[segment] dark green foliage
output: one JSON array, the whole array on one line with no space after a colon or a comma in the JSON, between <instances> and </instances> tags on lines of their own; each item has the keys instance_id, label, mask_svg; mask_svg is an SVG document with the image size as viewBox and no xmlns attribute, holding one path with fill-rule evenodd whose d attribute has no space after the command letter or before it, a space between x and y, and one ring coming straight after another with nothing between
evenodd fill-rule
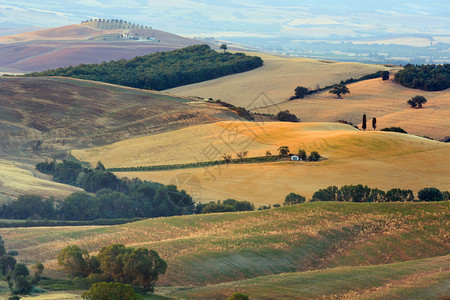
<instances>
[{"instance_id":1,"label":"dark green foliage","mask_svg":"<svg viewBox=\"0 0 450 300\"><path fill-rule=\"evenodd\" d=\"M411 105L411 108L422 108L422 104L427 102L426 98L422 96L418 95L416 95L416 96L412 98L407 101L408 104Z\"/></svg>"},{"instance_id":2,"label":"dark green foliage","mask_svg":"<svg viewBox=\"0 0 450 300\"><path fill-rule=\"evenodd\" d=\"M390 128L385 128L381 129L381 131L394 132L402 133L407 134L407 132L403 129L399 127L388 127Z\"/></svg>"},{"instance_id":3,"label":"dark green foliage","mask_svg":"<svg viewBox=\"0 0 450 300\"><path fill-rule=\"evenodd\" d=\"M55 165L55 170L53 174L53 180L57 182L64 183L72 185L76 185L77 178L80 173L82 172L83 168L81 164L77 162L64 160L62 163Z\"/></svg>"},{"instance_id":4,"label":"dark green foliage","mask_svg":"<svg viewBox=\"0 0 450 300\"><path fill-rule=\"evenodd\" d=\"M308 88L301 86L297 86L294 91L296 95L289 100L298 99L303 99L309 92Z\"/></svg>"},{"instance_id":5,"label":"dark green foliage","mask_svg":"<svg viewBox=\"0 0 450 300\"><path fill-rule=\"evenodd\" d=\"M290 151L288 146L282 146L278 148L280 158L281 157L285 157L289 155Z\"/></svg>"},{"instance_id":6,"label":"dark green foliage","mask_svg":"<svg viewBox=\"0 0 450 300\"><path fill-rule=\"evenodd\" d=\"M7 276L7 280L11 290L12 294L28 294L32 291L33 286L29 277L29 271L26 265L22 263L17 263L12 272Z\"/></svg>"},{"instance_id":7,"label":"dark green foliage","mask_svg":"<svg viewBox=\"0 0 450 300\"><path fill-rule=\"evenodd\" d=\"M262 59L254 56L250 57L240 53L232 54L227 52L223 54L218 53L206 45L196 45L181 49L167 52L161 52L148 55L137 57L127 61L123 59L107 63L84 65L80 65L76 67L69 67L35 73L26 74L25 76L61 76L93 80L139 88L155 90L162 90L212 79L232 74L248 71L263 65Z\"/></svg>"},{"instance_id":8,"label":"dark green foliage","mask_svg":"<svg viewBox=\"0 0 450 300\"><path fill-rule=\"evenodd\" d=\"M212 103L216 103L231 110L235 112L241 117L245 119L250 121L254 121L255 119L251 112L246 109L242 107L237 107L232 104L219 100L221 99L215 100L211 98L206 102Z\"/></svg>"},{"instance_id":9,"label":"dark green foliage","mask_svg":"<svg viewBox=\"0 0 450 300\"><path fill-rule=\"evenodd\" d=\"M92 285L88 291L82 294L82 298L88 300L137 300L144 299L138 294L137 294L131 286L127 284L123 284L118 282L99 282Z\"/></svg>"},{"instance_id":10,"label":"dark green foliage","mask_svg":"<svg viewBox=\"0 0 450 300\"><path fill-rule=\"evenodd\" d=\"M86 193L78 192L72 194L67 197L62 201L59 213L60 213L63 219L68 220L83 220L81 221L93 220L98 217L99 209L99 204L94 197Z\"/></svg>"},{"instance_id":11,"label":"dark green foliage","mask_svg":"<svg viewBox=\"0 0 450 300\"><path fill-rule=\"evenodd\" d=\"M38 262L32 266L32 270L34 271L34 275L32 280L32 284L35 285L37 285L40 281L42 278L41 276L45 268L43 264L40 262Z\"/></svg>"},{"instance_id":12,"label":"dark green foliage","mask_svg":"<svg viewBox=\"0 0 450 300\"><path fill-rule=\"evenodd\" d=\"M99 160L95 169L96 170L101 171L105 171L106 169L103 164L102 164Z\"/></svg>"},{"instance_id":13,"label":"dark green foliage","mask_svg":"<svg viewBox=\"0 0 450 300\"><path fill-rule=\"evenodd\" d=\"M406 64L403 70L401 70L394 75L394 81L406 87L424 90L427 91L437 91L444 90L450 87L450 64L436 65L432 64L430 65L416 65Z\"/></svg>"},{"instance_id":14,"label":"dark green foliage","mask_svg":"<svg viewBox=\"0 0 450 300\"><path fill-rule=\"evenodd\" d=\"M443 196L443 200L450 200L450 192L448 191L444 191L443 193L442 191Z\"/></svg>"},{"instance_id":15,"label":"dark green foliage","mask_svg":"<svg viewBox=\"0 0 450 300\"><path fill-rule=\"evenodd\" d=\"M357 202L410 202L415 200L412 190L392 189L387 192L378 189L360 185L347 185L340 188L334 186L330 186L325 189L320 189L313 194L311 201L334 201Z\"/></svg>"},{"instance_id":16,"label":"dark green foliage","mask_svg":"<svg viewBox=\"0 0 450 300\"><path fill-rule=\"evenodd\" d=\"M7 299L10 300L20 300L21 298L21 297L17 295L12 295L14 296L11 296Z\"/></svg>"},{"instance_id":17,"label":"dark green foliage","mask_svg":"<svg viewBox=\"0 0 450 300\"><path fill-rule=\"evenodd\" d=\"M10 271L12 271L17 263L16 259L12 256L8 255L3 255L1 256L0 257L0 272L2 276L6 276Z\"/></svg>"},{"instance_id":18,"label":"dark green foliage","mask_svg":"<svg viewBox=\"0 0 450 300\"><path fill-rule=\"evenodd\" d=\"M56 214L54 206L54 199L43 199L39 196L33 195L22 195L16 200L12 201L8 204L4 204L0 209L0 217L4 218L19 219L25 219L29 218L37 220L44 219L50 219L55 218Z\"/></svg>"},{"instance_id":19,"label":"dark green foliage","mask_svg":"<svg viewBox=\"0 0 450 300\"><path fill-rule=\"evenodd\" d=\"M249 296L243 293L239 292L237 292L233 293L229 298L226 299L229 300L249 300Z\"/></svg>"},{"instance_id":20,"label":"dark green foliage","mask_svg":"<svg viewBox=\"0 0 450 300\"><path fill-rule=\"evenodd\" d=\"M419 200L424 201L430 202L431 201L443 201L444 199L444 197L441 191L438 189L434 187L429 187L422 189L418 192L418 196Z\"/></svg>"},{"instance_id":21,"label":"dark green foliage","mask_svg":"<svg viewBox=\"0 0 450 300\"><path fill-rule=\"evenodd\" d=\"M138 248L126 247L121 244L115 244L102 248L99 252L98 257L101 263L101 270L107 277L114 281L131 284L135 286L140 286L149 291L153 291L154 286L160 275L165 273L167 268L165 261L161 259L156 251L145 249L147 248Z\"/></svg>"},{"instance_id":22,"label":"dark green foliage","mask_svg":"<svg viewBox=\"0 0 450 300\"><path fill-rule=\"evenodd\" d=\"M415 200L413 192L410 190L404 190L397 188L396 188L389 190L386 194L386 202L410 202Z\"/></svg>"},{"instance_id":23,"label":"dark green foliage","mask_svg":"<svg viewBox=\"0 0 450 300\"><path fill-rule=\"evenodd\" d=\"M390 75L389 71L382 71L381 73L381 77L383 81L384 81L388 80Z\"/></svg>"},{"instance_id":24,"label":"dark green foliage","mask_svg":"<svg viewBox=\"0 0 450 300\"><path fill-rule=\"evenodd\" d=\"M91 272L89 265L90 258L88 250L84 250L74 244L73 246L67 246L61 250L61 251L58 255L57 260L59 265L73 277L87 277Z\"/></svg>"},{"instance_id":25,"label":"dark green foliage","mask_svg":"<svg viewBox=\"0 0 450 300\"><path fill-rule=\"evenodd\" d=\"M108 225L119 225L138 221L143 219L139 218L126 219L120 218L118 219L98 219L90 221L74 221L52 220L28 220L21 222L0 222L0 228L7 228L30 227L48 227L71 226L82 226L103 225L101 226Z\"/></svg>"},{"instance_id":26,"label":"dark green foliage","mask_svg":"<svg viewBox=\"0 0 450 300\"><path fill-rule=\"evenodd\" d=\"M39 163L36 165L36 169L41 172L46 174L50 174L53 175L55 171L56 166L56 162L54 161L50 162L45 162Z\"/></svg>"},{"instance_id":27,"label":"dark green foliage","mask_svg":"<svg viewBox=\"0 0 450 300\"><path fill-rule=\"evenodd\" d=\"M321 159L321 155L316 151L312 151L310 154L310 156L308 158L309 161L319 161Z\"/></svg>"},{"instance_id":28,"label":"dark green foliage","mask_svg":"<svg viewBox=\"0 0 450 300\"><path fill-rule=\"evenodd\" d=\"M0 235L0 256L2 256L6 254L6 249L4 243L4 241Z\"/></svg>"},{"instance_id":29,"label":"dark green foliage","mask_svg":"<svg viewBox=\"0 0 450 300\"><path fill-rule=\"evenodd\" d=\"M363 115L362 124L362 129L365 131L367 127L367 119L366 114Z\"/></svg>"},{"instance_id":30,"label":"dark green foliage","mask_svg":"<svg viewBox=\"0 0 450 300\"><path fill-rule=\"evenodd\" d=\"M224 51L224 54L228 48L227 49L227 44L223 43L225 44L221 44L220 49Z\"/></svg>"},{"instance_id":31,"label":"dark green foliage","mask_svg":"<svg viewBox=\"0 0 450 300\"><path fill-rule=\"evenodd\" d=\"M284 111L280 111L276 116L277 120L284 122L300 122L300 121L295 114L291 114L288 110Z\"/></svg>"},{"instance_id":32,"label":"dark green foliage","mask_svg":"<svg viewBox=\"0 0 450 300\"><path fill-rule=\"evenodd\" d=\"M306 202L306 198L298 194L292 193L292 192L286 196L283 205L285 206L289 205L298 204Z\"/></svg>"},{"instance_id":33,"label":"dark green foliage","mask_svg":"<svg viewBox=\"0 0 450 300\"><path fill-rule=\"evenodd\" d=\"M12 250L8 251L7 255L13 256L17 256L18 255L18 251L16 250Z\"/></svg>"},{"instance_id":34,"label":"dark green foliage","mask_svg":"<svg viewBox=\"0 0 450 300\"><path fill-rule=\"evenodd\" d=\"M376 129L376 125L377 119L374 117L372 120L372 126L375 131Z\"/></svg>"},{"instance_id":35,"label":"dark green foliage","mask_svg":"<svg viewBox=\"0 0 450 300\"><path fill-rule=\"evenodd\" d=\"M254 205L247 201L239 201L232 199L227 199L222 202L218 201L217 203L213 202L206 204L198 204L196 207L196 213L201 213L205 214L212 213L226 212L249 211L254 211L255 209Z\"/></svg>"},{"instance_id":36,"label":"dark green foliage","mask_svg":"<svg viewBox=\"0 0 450 300\"><path fill-rule=\"evenodd\" d=\"M339 83L341 84L335 84L329 92L329 93L334 94L339 98L342 98L341 94L342 95L349 93L350 93L349 89L348 88L344 83Z\"/></svg>"},{"instance_id":37,"label":"dark green foliage","mask_svg":"<svg viewBox=\"0 0 450 300\"><path fill-rule=\"evenodd\" d=\"M297 154L302 161L305 161L307 158L306 151L301 149L299 149L298 152L298 154Z\"/></svg>"}]
</instances>

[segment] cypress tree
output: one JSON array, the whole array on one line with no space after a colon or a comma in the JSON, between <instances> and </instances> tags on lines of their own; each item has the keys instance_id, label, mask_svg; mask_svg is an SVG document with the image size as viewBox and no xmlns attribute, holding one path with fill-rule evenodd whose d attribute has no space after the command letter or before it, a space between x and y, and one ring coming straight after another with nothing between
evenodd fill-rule
<instances>
[{"instance_id":1,"label":"cypress tree","mask_svg":"<svg viewBox=\"0 0 450 300\"><path fill-rule=\"evenodd\" d=\"M365 115L364 113L363 118L362 125L362 129L365 131L367 127L366 113Z\"/></svg>"},{"instance_id":2,"label":"cypress tree","mask_svg":"<svg viewBox=\"0 0 450 300\"><path fill-rule=\"evenodd\" d=\"M375 131L376 129L376 123L377 121L375 117L372 119L372 126Z\"/></svg>"}]
</instances>

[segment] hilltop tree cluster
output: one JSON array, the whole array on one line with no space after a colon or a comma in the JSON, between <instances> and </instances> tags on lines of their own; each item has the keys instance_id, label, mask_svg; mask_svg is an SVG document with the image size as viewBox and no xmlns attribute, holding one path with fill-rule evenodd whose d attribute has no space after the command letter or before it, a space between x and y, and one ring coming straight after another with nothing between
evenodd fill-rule
<instances>
[{"instance_id":1,"label":"hilltop tree cluster","mask_svg":"<svg viewBox=\"0 0 450 300\"><path fill-rule=\"evenodd\" d=\"M115 244L101 248L97 256L91 256L87 250L83 249L76 245L66 246L59 254L57 260L59 265L73 277L89 278L91 282L102 282L102 281L123 283L142 288L147 291L153 291L154 286L160 275L165 274L167 267L166 262L160 257L156 251L145 248L139 248L127 247L121 244Z\"/></svg>"},{"instance_id":2,"label":"hilltop tree cluster","mask_svg":"<svg viewBox=\"0 0 450 300\"><path fill-rule=\"evenodd\" d=\"M418 65L406 64L403 69L397 72L394 76L394 81L406 87L424 90L427 91L437 91L444 90L450 87L450 64L436 65L432 64L422 65Z\"/></svg>"},{"instance_id":3,"label":"hilltop tree cluster","mask_svg":"<svg viewBox=\"0 0 450 300\"><path fill-rule=\"evenodd\" d=\"M70 77L104 82L138 88L156 90L162 90L213 79L232 74L248 71L259 67L263 65L263 61L260 57L252 56L247 56L242 53L238 53L232 54L228 52L220 53L211 49L208 45L197 45L166 52L160 52L144 56L136 57L130 60L123 59L106 63L96 64L83 64L76 67L72 67L60 68L43 72L37 72L24 75L33 77L42 76L57 76Z\"/></svg>"},{"instance_id":4,"label":"hilltop tree cluster","mask_svg":"<svg viewBox=\"0 0 450 300\"><path fill-rule=\"evenodd\" d=\"M98 19L92 19L86 20L81 22L81 24L84 24L88 25L101 29L109 30L114 29L147 29L151 28L151 27L128 22L123 20L115 19L104 19L100 18Z\"/></svg>"}]
</instances>

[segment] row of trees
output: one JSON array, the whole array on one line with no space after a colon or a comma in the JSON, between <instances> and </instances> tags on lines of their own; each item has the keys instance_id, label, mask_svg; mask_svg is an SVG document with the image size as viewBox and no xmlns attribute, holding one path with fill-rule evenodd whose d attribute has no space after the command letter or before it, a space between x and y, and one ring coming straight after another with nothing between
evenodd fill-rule
<instances>
[{"instance_id":1,"label":"row of trees","mask_svg":"<svg viewBox=\"0 0 450 300\"><path fill-rule=\"evenodd\" d=\"M205 214L223 212L229 212L250 211L254 211L255 209L254 205L247 201L239 201L232 199L228 199L221 202L220 200L216 202L213 201L207 204L201 203L196 204L195 209L195 213L200 214Z\"/></svg>"},{"instance_id":2,"label":"row of trees","mask_svg":"<svg viewBox=\"0 0 450 300\"><path fill-rule=\"evenodd\" d=\"M88 278L91 283L104 281L111 282L119 282L142 288L147 291L153 291L154 286L160 275L164 274L167 269L167 263L160 257L156 251L145 248L139 248L127 247L121 244L113 244L113 245L102 247L97 256L91 256L87 250L83 249L76 245L68 246L61 250L57 258L58 264L73 277Z\"/></svg>"},{"instance_id":3,"label":"row of trees","mask_svg":"<svg viewBox=\"0 0 450 300\"><path fill-rule=\"evenodd\" d=\"M411 190L407 189L406 190L397 188L392 189L386 192L382 190L361 185L346 185L339 188L335 186L330 186L324 189L320 189L313 194L311 201L333 201L356 202L409 202L416 201L414 194ZM437 201L450 200L450 194L448 191L442 192L438 189L433 187L429 187L420 190L418 193L418 199L421 201ZM306 198L300 195L294 193L290 193L285 198L284 205L292 205L306 202Z\"/></svg>"},{"instance_id":4,"label":"row of trees","mask_svg":"<svg viewBox=\"0 0 450 300\"><path fill-rule=\"evenodd\" d=\"M397 72L394 76L394 81L406 87L424 90L427 91L437 91L444 90L450 87L450 64L436 65L432 64L422 65L416 65L406 64L403 69Z\"/></svg>"},{"instance_id":5,"label":"row of trees","mask_svg":"<svg viewBox=\"0 0 450 300\"><path fill-rule=\"evenodd\" d=\"M30 73L23 76L60 76L78 78L105 82L138 88L157 90L163 90L175 87L199 82L237 73L248 71L254 69L263 65L263 61L260 57L252 56L247 56L242 53L238 53L232 54L228 52L220 53L211 49L208 45L197 45L166 52L160 52L144 56L136 57L130 60L121 60L98 64L80 65L76 67L72 67L60 68L43 72Z\"/></svg>"}]
</instances>

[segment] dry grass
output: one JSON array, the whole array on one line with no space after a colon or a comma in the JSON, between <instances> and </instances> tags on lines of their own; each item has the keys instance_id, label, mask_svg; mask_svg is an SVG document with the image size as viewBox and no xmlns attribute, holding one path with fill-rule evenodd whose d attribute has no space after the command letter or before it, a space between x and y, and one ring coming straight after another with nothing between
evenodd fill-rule
<instances>
[{"instance_id":1,"label":"dry grass","mask_svg":"<svg viewBox=\"0 0 450 300\"><path fill-rule=\"evenodd\" d=\"M264 66L254 70L240 74L233 75L205 82L174 88L167 91L176 95L210 97L250 109L266 106L270 103L266 103L261 99L255 100L261 92L265 92L273 103L278 103L288 100L294 93L294 89L299 85L307 87L311 89L316 89L317 85L324 87L351 78L357 78L381 70L390 69L385 66L342 62L330 62L305 58L278 56L261 53L248 53L252 55L260 56L264 61Z\"/></svg>"},{"instance_id":2,"label":"dry grass","mask_svg":"<svg viewBox=\"0 0 450 300\"><path fill-rule=\"evenodd\" d=\"M173 164L221 159L221 153L231 153L242 150L249 150L249 157L264 155L266 150L271 150L274 155L280 145L288 145L293 152L301 148L308 152L316 150L328 159L319 163L286 162L236 165L155 172L121 172L116 174L130 178L137 177L166 184L173 183L176 176L182 174L194 175L201 182L202 192L197 201L207 201L230 198L250 201L261 205L281 203L289 192L295 192L308 197L317 190L331 185L362 184L387 190L398 187L417 191L424 187L435 186L443 190L450 190L448 169L450 145L414 136L395 133L367 131L361 132L347 125L332 123L278 123L220 122L147 137L122 141L108 146L72 152L79 159L94 164L100 159L107 167ZM184 186L185 182L180 182L178 186L189 191L189 186Z\"/></svg>"},{"instance_id":3,"label":"dry grass","mask_svg":"<svg viewBox=\"0 0 450 300\"><path fill-rule=\"evenodd\" d=\"M42 178L36 177L36 172L31 171L28 166L18 163L16 163L0 159L0 194L13 197L16 197L22 194L34 194L46 197L52 196L57 197L63 197L77 191L81 191L81 189L58 183L52 181L48 178Z\"/></svg>"},{"instance_id":4,"label":"dry grass","mask_svg":"<svg viewBox=\"0 0 450 300\"><path fill-rule=\"evenodd\" d=\"M368 128L371 128L371 118L377 117L377 129L394 126L398 126L413 134L428 136L439 140L450 135L450 130L448 124L450 117L450 90L435 92L429 92L406 88L389 81L383 81L379 78L355 83L348 85L351 94L344 95L344 99L338 99L327 91L301 99L279 104L277 108L283 110L288 110L298 116L302 121L317 122L335 121L341 119L352 122L357 125L362 122L362 115L366 114L368 118ZM428 100L423 109L411 109L406 101L416 95L422 95ZM265 109L269 112L274 108Z\"/></svg>"},{"instance_id":5,"label":"dry grass","mask_svg":"<svg viewBox=\"0 0 450 300\"><path fill-rule=\"evenodd\" d=\"M339 203L311 203L258 212L233 213L152 219L118 226L74 227L40 228L26 228L0 229L0 235L4 238L9 249L19 250L19 260L28 262L43 261L47 269L56 269L55 258L60 250L67 245L76 244L94 253L104 246L113 243L121 243L134 247L142 246L154 249L169 263L168 273L160 279L160 285L201 285L238 280L266 275L343 266L374 265L448 255L448 225L449 201L438 203L395 203L373 204Z\"/></svg>"}]
</instances>

